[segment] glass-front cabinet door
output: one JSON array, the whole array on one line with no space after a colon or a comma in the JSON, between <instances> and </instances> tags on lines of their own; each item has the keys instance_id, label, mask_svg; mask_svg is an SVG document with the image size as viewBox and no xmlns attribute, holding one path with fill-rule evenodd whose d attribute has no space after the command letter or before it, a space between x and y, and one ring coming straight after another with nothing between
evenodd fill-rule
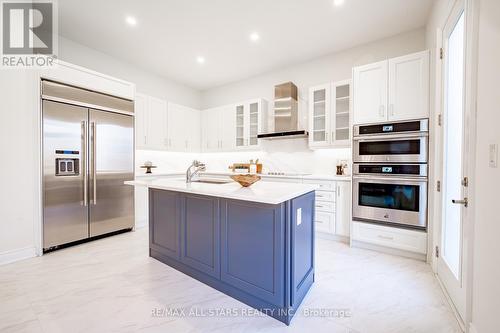
<instances>
[{"instance_id":1,"label":"glass-front cabinet door","mask_svg":"<svg viewBox=\"0 0 500 333\"><path fill-rule=\"evenodd\" d=\"M237 148L245 147L246 142L245 141L245 119L244 104L239 104L241 105L236 105L235 110L236 108L235 116L236 114L236 143L235 143Z\"/></svg>"},{"instance_id":2,"label":"glass-front cabinet door","mask_svg":"<svg viewBox=\"0 0 500 333\"><path fill-rule=\"evenodd\" d=\"M261 115L264 104L264 100L258 99L235 105L236 129L236 135L235 139L236 149L254 149L259 147L259 139L257 137L261 130Z\"/></svg>"},{"instance_id":3,"label":"glass-front cabinet door","mask_svg":"<svg viewBox=\"0 0 500 333\"><path fill-rule=\"evenodd\" d=\"M334 104L332 120L332 138L334 145L350 145L350 128L351 92L351 83L350 79L345 81L337 82L333 83L333 94Z\"/></svg>"},{"instance_id":4,"label":"glass-front cabinet door","mask_svg":"<svg viewBox=\"0 0 500 333\"><path fill-rule=\"evenodd\" d=\"M254 147L258 146L258 140L257 136L259 132L259 116L260 112L259 111L260 109L259 102L256 101L249 104L249 140L248 145L252 147Z\"/></svg>"},{"instance_id":5,"label":"glass-front cabinet door","mask_svg":"<svg viewBox=\"0 0 500 333\"><path fill-rule=\"evenodd\" d=\"M310 130L309 137L309 147L317 147L328 146L330 143L330 123L331 103L330 96L331 88L330 84L325 84L323 85L317 86L310 88L309 97L309 126Z\"/></svg>"}]
</instances>

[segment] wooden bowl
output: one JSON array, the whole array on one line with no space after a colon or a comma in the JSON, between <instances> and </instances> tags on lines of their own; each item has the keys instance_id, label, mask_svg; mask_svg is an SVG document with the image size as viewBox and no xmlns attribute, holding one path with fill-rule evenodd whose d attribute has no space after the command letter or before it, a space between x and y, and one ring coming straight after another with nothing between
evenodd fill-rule
<instances>
[{"instance_id":1,"label":"wooden bowl","mask_svg":"<svg viewBox=\"0 0 500 333\"><path fill-rule=\"evenodd\" d=\"M262 179L261 178L261 177L256 175L248 174L244 175L231 175L230 178L237 182L242 186L244 187L248 187L254 183Z\"/></svg>"}]
</instances>

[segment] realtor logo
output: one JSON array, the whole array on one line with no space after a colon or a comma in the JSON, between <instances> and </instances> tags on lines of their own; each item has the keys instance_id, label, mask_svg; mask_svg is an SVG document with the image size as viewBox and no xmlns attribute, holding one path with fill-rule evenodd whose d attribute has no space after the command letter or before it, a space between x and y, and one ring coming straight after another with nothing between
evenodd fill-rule
<instances>
[{"instance_id":1,"label":"realtor logo","mask_svg":"<svg viewBox=\"0 0 500 333\"><path fill-rule=\"evenodd\" d=\"M55 47L57 44L57 34L55 30L55 5L51 2L28 2L2 1L2 67L38 67L51 66L55 57Z\"/></svg>"}]
</instances>

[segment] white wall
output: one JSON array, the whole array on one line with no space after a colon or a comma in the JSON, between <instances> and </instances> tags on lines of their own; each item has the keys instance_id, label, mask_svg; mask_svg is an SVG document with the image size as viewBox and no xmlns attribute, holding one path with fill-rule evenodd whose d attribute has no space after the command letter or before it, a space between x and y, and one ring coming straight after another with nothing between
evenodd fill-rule
<instances>
[{"instance_id":1,"label":"white wall","mask_svg":"<svg viewBox=\"0 0 500 333\"><path fill-rule=\"evenodd\" d=\"M37 157L38 147L36 143L38 120L35 116L37 108L35 95L36 85L33 70L1 70L0 79L0 154L1 158L0 173L0 264L33 256L35 255L34 221L38 221L38 201L39 185L36 177L38 169Z\"/></svg>"},{"instance_id":2,"label":"white wall","mask_svg":"<svg viewBox=\"0 0 500 333\"><path fill-rule=\"evenodd\" d=\"M474 265L473 282L473 298L472 321L478 333L498 332L500 327L500 266L498 258L500 251L500 218L498 206L498 202L500 183L500 168L490 168L488 163L489 159L488 144L500 144L500 97L498 85L500 74L500 0L479 0L479 25L477 109L476 173L476 198L472 198L476 204L475 215Z\"/></svg>"},{"instance_id":3,"label":"white wall","mask_svg":"<svg viewBox=\"0 0 500 333\"><path fill-rule=\"evenodd\" d=\"M351 78L352 67L369 63L414 52L425 50L425 29L420 29L360 46L347 50L327 55L308 62L288 67L241 81L204 91L201 95L201 103L203 109L232 103L254 98L264 98L271 102L274 98L274 85L290 81L295 83L299 89L299 93L303 98L307 98L307 91L310 86L334 81L338 81Z\"/></svg>"},{"instance_id":4,"label":"white wall","mask_svg":"<svg viewBox=\"0 0 500 333\"><path fill-rule=\"evenodd\" d=\"M103 53L87 47L70 40L63 37L59 37L59 58L64 61L94 70L118 78L135 83L137 92L143 93L175 103L188 106L196 109L200 109L200 92L197 90L141 69Z\"/></svg>"}]
</instances>

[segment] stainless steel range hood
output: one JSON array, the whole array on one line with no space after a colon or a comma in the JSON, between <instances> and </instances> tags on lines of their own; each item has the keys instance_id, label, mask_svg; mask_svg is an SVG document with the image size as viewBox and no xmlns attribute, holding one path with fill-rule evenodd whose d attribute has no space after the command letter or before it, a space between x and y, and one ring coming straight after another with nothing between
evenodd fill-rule
<instances>
[{"instance_id":1,"label":"stainless steel range hood","mask_svg":"<svg viewBox=\"0 0 500 333\"><path fill-rule=\"evenodd\" d=\"M275 86L275 90L274 109L269 116L268 125L267 127L271 129L270 132L259 134L257 138L264 139L295 138L300 138L307 137L308 134L306 130L300 128L300 125L298 111L298 90L295 84L288 82Z\"/></svg>"}]
</instances>

